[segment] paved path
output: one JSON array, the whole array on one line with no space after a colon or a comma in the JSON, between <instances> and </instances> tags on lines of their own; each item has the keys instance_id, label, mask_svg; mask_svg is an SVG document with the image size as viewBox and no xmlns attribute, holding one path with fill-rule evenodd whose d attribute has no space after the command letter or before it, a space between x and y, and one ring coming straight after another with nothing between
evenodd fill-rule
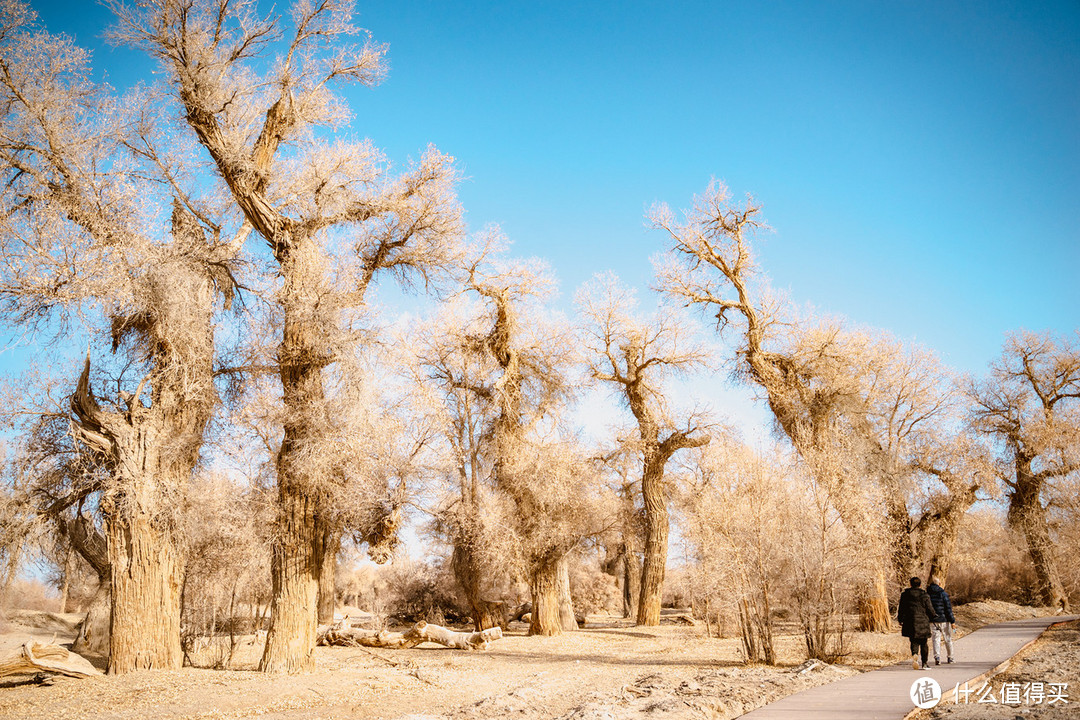
<instances>
[{"instance_id":1,"label":"paved path","mask_svg":"<svg viewBox=\"0 0 1080 720\"><path fill-rule=\"evenodd\" d=\"M924 671L913 671L910 661L853 676L790 695L742 716L746 720L901 720L916 709L908 694L914 681L925 676L935 679L949 701L956 683L970 682L976 690L983 679L1003 669L1014 655L1038 638L1045 629L1054 624L1080 619L1080 616L1054 616L999 623L985 626L954 642L955 664L934 666L931 653L930 668ZM906 645L907 639L896 634L896 643Z\"/></svg>"}]
</instances>

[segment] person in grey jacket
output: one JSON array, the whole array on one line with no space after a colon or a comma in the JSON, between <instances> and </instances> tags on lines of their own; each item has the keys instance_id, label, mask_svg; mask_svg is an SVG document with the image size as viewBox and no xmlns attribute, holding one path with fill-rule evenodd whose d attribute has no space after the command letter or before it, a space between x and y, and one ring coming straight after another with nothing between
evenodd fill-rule
<instances>
[{"instance_id":1,"label":"person in grey jacket","mask_svg":"<svg viewBox=\"0 0 1080 720\"><path fill-rule=\"evenodd\" d=\"M902 636L909 637L913 669L927 669L928 659L928 649L927 642L931 635L931 620L936 614L926 591L921 588L921 579L913 576L910 580L910 587L902 592L898 606L897 618L901 625Z\"/></svg>"},{"instance_id":2,"label":"person in grey jacket","mask_svg":"<svg viewBox=\"0 0 1080 720\"><path fill-rule=\"evenodd\" d=\"M931 576L927 591L936 615L931 618L932 640L933 651L936 665L940 665L941 645L943 639L946 651L947 663L954 663L952 631L955 623L950 597L941 585L940 579L936 576Z\"/></svg>"}]
</instances>

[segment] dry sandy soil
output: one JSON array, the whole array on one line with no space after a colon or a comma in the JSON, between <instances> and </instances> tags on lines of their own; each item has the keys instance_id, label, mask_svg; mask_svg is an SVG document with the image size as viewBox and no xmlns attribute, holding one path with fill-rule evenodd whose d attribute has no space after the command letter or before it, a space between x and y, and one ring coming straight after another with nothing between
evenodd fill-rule
<instances>
[{"instance_id":1,"label":"dry sandy soil","mask_svg":"<svg viewBox=\"0 0 1080 720\"><path fill-rule=\"evenodd\" d=\"M83 680L56 678L44 685L24 676L0 679L0 718L177 718L207 720L218 718L342 718L402 720L461 720L503 718L581 720L732 718L787 694L905 658L907 646L898 635L848 634L848 655L842 665L801 665L804 653L799 635L779 636L780 667L743 666L738 639L704 638L701 628L669 625L641 629L610 618L577 632L553 638L526 638L524 625L513 623L509 633L485 652L469 652L426 645L412 649L371 651L359 648L316 648L317 672L300 676L268 676L253 671L261 648L258 639L249 636L239 646L229 670L187 669ZM72 617L25 614L9 617L7 632L0 634L0 653L32 637L68 642ZM982 622L1026 616L1027 609L1005 606L976 608ZM220 656L221 647L205 648L197 659L208 663Z\"/></svg>"}]
</instances>

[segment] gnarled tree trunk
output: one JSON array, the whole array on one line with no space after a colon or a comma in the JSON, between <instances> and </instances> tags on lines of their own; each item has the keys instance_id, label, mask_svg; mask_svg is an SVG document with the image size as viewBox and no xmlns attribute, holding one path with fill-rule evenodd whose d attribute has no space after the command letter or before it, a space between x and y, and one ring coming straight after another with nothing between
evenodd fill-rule
<instances>
[{"instance_id":1,"label":"gnarled tree trunk","mask_svg":"<svg viewBox=\"0 0 1080 720\"><path fill-rule=\"evenodd\" d=\"M1039 585L1039 593L1044 604L1064 612L1069 612L1069 601L1061 580L1048 527L1045 508L1040 498L1042 487L1041 477L1032 472L1031 459L1019 454L1016 463L1016 479L1010 499L1008 519L1011 526L1023 533Z\"/></svg>"},{"instance_id":2,"label":"gnarled tree trunk","mask_svg":"<svg viewBox=\"0 0 1080 720\"><path fill-rule=\"evenodd\" d=\"M663 463L667 458L659 458L655 452L646 456L642 483L645 511L645 542L637 620L637 625L652 626L659 625L662 595L668 546L669 518L663 484Z\"/></svg>"},{"instance_id":3,"label":"gnarled tree trunk","mask_svg":"<svg viewBox=\"0 0 1080 720\"><path fill-rule=\"evenodd\" d=\"M528 635L552 636L562 634L562 622L560 612L559 559L543 558L534 563L530 577L530 588L532 596L532 609Z\"/></svg>"},{"instance_id":4,"label":"gnarled tree trunk","mask_svg":"<svg viewBox=\"0 0 1080 720\"><path fill-rule=\"evenodd\" d=\"M267 640L260 666L263 672L301 672L313 669L313 651L316 640L318 589L323 563L322 532L317 523L319 510L317 492L323 478L305 455L309 441L319 437L325 416L322 369L328 362L329 343L321 329L319 299L324 293L320 254L311 239L302 235L277 244L285 285L280 295L284 314L283 338L279 351L280 374L285 406L284 436L277 458L279 508L271 562L273 596Z\"/></svg>"}]
</instances>

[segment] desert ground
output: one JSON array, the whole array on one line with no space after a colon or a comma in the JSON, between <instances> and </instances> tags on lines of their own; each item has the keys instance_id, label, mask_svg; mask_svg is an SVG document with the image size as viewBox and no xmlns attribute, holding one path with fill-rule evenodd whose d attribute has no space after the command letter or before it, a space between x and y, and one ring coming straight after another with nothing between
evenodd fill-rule
<instances>
[{"instance_id":1,"label":"desert ground","mask_svg":"<svg viewBox=\"0 0 1080 720\"><path fill-rule=\"evenodd\" d=\"M744 665L738 638L707 638L702 627L664 624L653 628L635 627L618 618L591 616L583 630L556 637L526 637L524 624L512 623L507 633L488 650L471 652L426 645L406 650L318 647L316 672L295 676L265 675L254 671L261 648L259 635L240 638L228 670L188 667L181 670L85 679L12 676L0 679L0 718L169 718L196 720L257 717L278 719L339 718L413 720L493 719L628 720L632 718L732 718L784 695L906 658L906 642L897 634L848 633L846 655L838 664L805 663L801 637L791 632L778 636L779 666ZM1056 631L1027 652L1017 674L1080 685L1080 651L1076 628ZM0 639L0 654L33 637L43 641L70 642L77 615L10 611ZM1039 610L996 601L958 607L958 625L962 634L989 622L1041 614ZM228 637L208 639L193 659L200 665L219 665L227 653ZM949 719L982 718L977 707L946 709ZM102 667L102 658L90 658Z\"/></svg>"}]
</instances>

